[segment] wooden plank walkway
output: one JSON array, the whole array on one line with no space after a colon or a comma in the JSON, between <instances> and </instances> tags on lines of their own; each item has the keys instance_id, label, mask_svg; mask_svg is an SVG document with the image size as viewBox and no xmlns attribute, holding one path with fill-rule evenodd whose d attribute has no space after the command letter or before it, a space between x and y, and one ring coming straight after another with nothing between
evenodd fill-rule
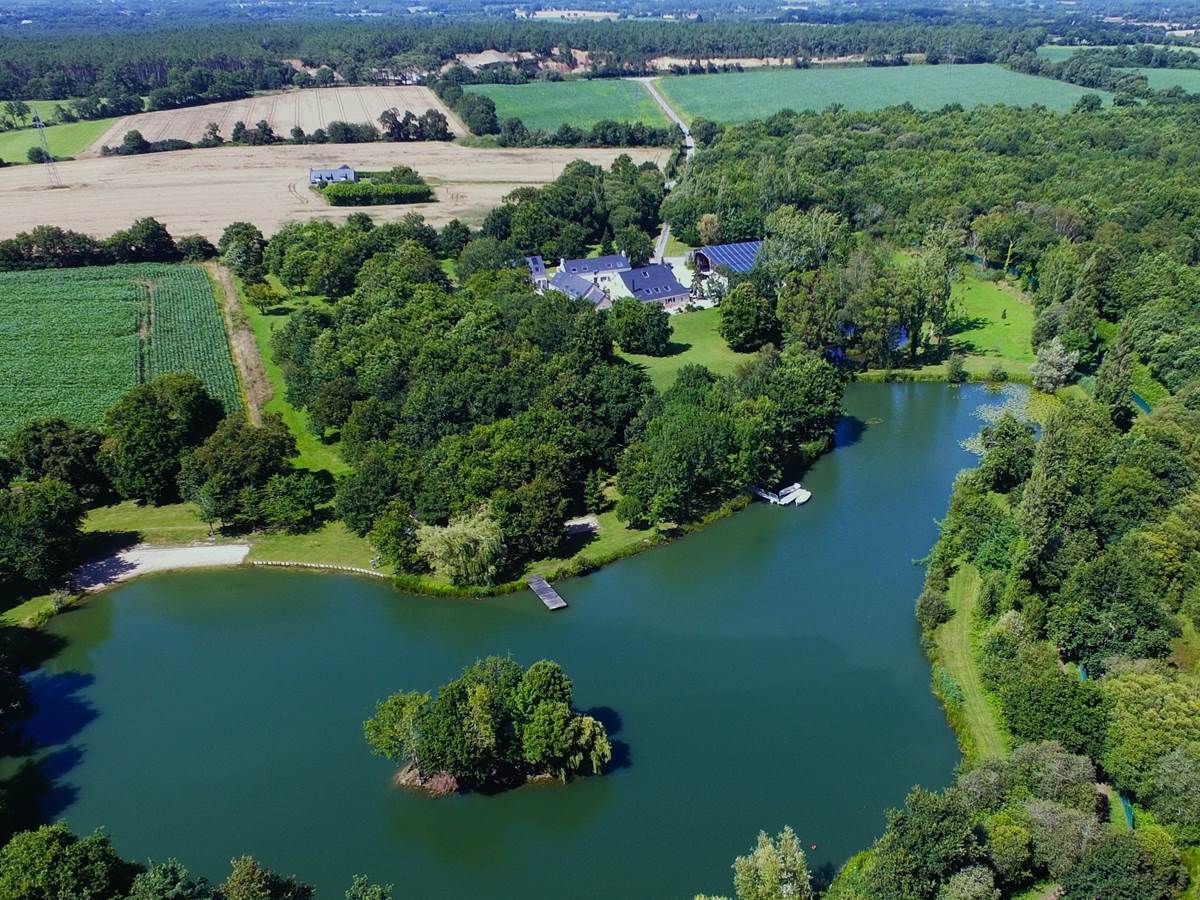
<instances>
[{"instance_id":1,"label":"wooden plank walkway","mask_svg":"<svg viewBox=\"0 0 1200 900\"><path fill-rule=\"evenodd\" d=\"M552 586L539 573L528 577L526 582L529 586L549 610L556 610L564 608L568 605Z\"/></svg>"}]
</instances>

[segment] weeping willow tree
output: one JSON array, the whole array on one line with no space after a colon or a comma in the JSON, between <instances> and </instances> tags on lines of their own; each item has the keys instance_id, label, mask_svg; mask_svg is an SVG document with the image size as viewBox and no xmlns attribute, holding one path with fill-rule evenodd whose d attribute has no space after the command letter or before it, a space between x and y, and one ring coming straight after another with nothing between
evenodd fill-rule
<instances>
[{"instance_id":1,"label":"weeping willow tree","mask_svg":"<svg viewBox=\"0 0 1200 900\"><path fill-rule=\"evenodd\" d=\"M417 531L417 552L436 574L446 577L455 584L481 586L492 584L505 562L506 549L500 527L492 517L489 509L485 507L468 516L457 517L445 526L423 525Z\"/></svg>"}]
</instances>

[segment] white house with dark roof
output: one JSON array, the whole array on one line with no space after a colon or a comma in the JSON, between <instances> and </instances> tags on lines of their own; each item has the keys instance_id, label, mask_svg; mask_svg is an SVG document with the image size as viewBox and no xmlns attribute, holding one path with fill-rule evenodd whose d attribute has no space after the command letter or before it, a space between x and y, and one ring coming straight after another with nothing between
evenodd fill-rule
<instances>
[{"instance_id":1,"label":"white house with dark roof","mask_svg":"<svg viewBox=\"0 0 1200 900\"><path fill-rule=\"evenodd\" d=\"M632 268L629 261L623 254L613 254L591 258L569 259L565 258L560 260L558 271L587 280L609 294L619 285L619 274Z\"/></svg>"},{"instance_id":2,"label":"white house with dark roof","mask_svg":"<svg viewBox=\"0 0 1200 900\"><path fill-rule=\"evenodd\" d=\"M629 261L622 253L597 257L574 259L561 259L558 269L569 274L587 278L605 274L617 273L630 270L631 266Z\"/></svg>"},{"instance_id":3,"label":"white house with dark roof","mask_svg":"<svg viewBox=\"0 0 1200 900\"><path fill-rule=\"evenodd\" d=\"M691 290L679 282L670 265L659 263L620 272L619 276L624 286L637 301L661 303L669 312L684 308L691 300Z\"/></svg>"},{"instance_id":4,"label":"white house with dark roof","mask_svg":"<svg viewBox=\"0 0 1200 900\"><path fill-rule=\"evenodd\" d=\"M348 165L344 164L336 168L310 168L309 173L310 185L323 185L333 183L357 181L357 172Z\"/></svg>"}]
</instances>

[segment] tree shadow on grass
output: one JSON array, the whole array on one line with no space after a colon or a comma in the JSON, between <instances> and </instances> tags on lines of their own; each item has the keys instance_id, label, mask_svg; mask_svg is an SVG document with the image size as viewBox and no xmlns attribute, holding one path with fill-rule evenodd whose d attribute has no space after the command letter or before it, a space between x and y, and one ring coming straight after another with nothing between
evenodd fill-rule
<instances>
[{"instance_id":1,"label":"tree shadow on grass","mask_svg":"<svg viewBox=\"0 0 1200 900\"><path fill-rule=\"evenodd\" d=\"M990 320L981 316L974 316L957 319L947 327L945 334L950 337L968 331L983 328L990 324Z\"/></svg>"},{"instance_id":2,"label":"tree shadow on grass","mask_svg":"<svg viewBox=\"0 0 1200 900\"><path fill-rule=\"evenodd\" d=\"M661 358L671 357L685 353L693 348L693 344L671 341L667 346L664 352L658 356Z\"/></svg>"},{"instance_id":3,"label":"tree shadow on grass","mask_svg":"<svg viewBox=\"0 0 1200 900\"><path fill-rule=\"evenodd\" d=\"M142 541L143 537L140 532L127 530L105 531L87 532L81 535L80 544L80 557L86 560L98 558L114 554L134 546Z\"/></svg>"}]
</instances>

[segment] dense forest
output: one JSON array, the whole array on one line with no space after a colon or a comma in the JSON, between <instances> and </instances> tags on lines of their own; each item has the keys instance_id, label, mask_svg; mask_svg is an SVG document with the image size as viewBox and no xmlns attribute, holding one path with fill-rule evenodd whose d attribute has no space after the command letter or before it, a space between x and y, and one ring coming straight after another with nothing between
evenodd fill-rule
<instances>
[{"instance_id":1,"label":"dense forest","mask_svg":"<svg viewBox=\"0 0 1200 900\"><path fill-rule=\"evenodd\" d=\"M772 305L779 323L763 325L761 342L777 327L810 345L863 353L877 365L897 364L903 355L877 336L909 327L937 304L915 305L897 285L906 285L904 261L872 251L868 237L927 253L941 244L965 247L984 263L1017 272L1036 300L1035 348L1060 340L1084 371L1096 371L1104 322L1126 321L1126 338L1159 379L1173 390L1200 374L1200 315L1194 301L1200 197L1186 173L1197 157L1193 133L1200 109L1196 104L1161 102L1100 113L1081 109L1066 115L1001 106L925 113L902 107L871 113L781 113L767 121L729 129L701 122L693 131L702 145L684 181L664 201L663 214L676 233L692 243L764 237L812 260L810 274L783 278L767 252L751 278ZM810 210L803 217L780 213L789 206Z\"/></svg>"}]
</instances>

